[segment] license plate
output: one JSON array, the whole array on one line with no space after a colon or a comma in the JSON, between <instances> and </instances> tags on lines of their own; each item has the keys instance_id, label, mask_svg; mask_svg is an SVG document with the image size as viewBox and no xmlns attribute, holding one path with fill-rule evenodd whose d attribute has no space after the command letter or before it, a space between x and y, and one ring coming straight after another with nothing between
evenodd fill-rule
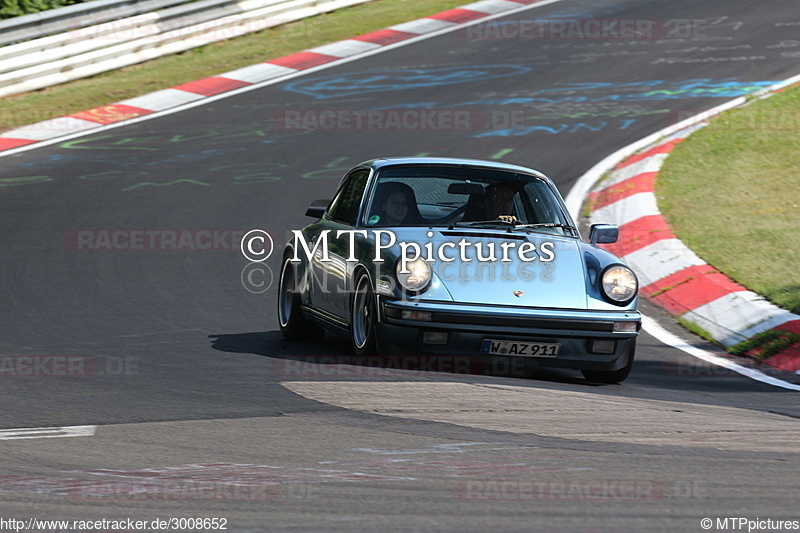
<instances>
[{"instance_id":1,"label":"license plate","mask_svg":"<svg viewBox=\"0 0 800 533\"><path fill-rule=\"evenodd\" d=\"M502 340L484 339L481 349L481 353L492 355L510 355L528 357L556 357L560 348L560 344L550 343L545 343L523 342Z\"/></svg>"}]
</instances>

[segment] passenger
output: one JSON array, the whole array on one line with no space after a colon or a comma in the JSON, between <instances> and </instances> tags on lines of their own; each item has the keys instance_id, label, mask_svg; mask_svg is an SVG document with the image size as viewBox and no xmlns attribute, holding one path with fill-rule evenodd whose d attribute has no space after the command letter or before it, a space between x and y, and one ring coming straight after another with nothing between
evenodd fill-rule
<instances>
[{"instance_id":1,"label":"passenger","mask_svg":"<svg viewBox=\"0 0 800 533\"><path fill-rule=\"evenodd\" d=\"M397 190L389 193L385 200L381 203L381 208L385 216L384 224L392 226L403 224L406 220L409 211L408 206L408 201L404 192Z\"/></svg>"},{"instance_id":2,"label":"passenger","mask_svg":"<svg viewBox=\"0 0 800 533\"><path fill-rule=\"evenodd\" d=\"M397 182L386 182L380 184L375 197L375 208L373 208L373 215L369 217L368 224L372 225L391 226L417 224L421 222L421 217L419 213L414 192L409 185Z\"/></svg>"}]
</instances>

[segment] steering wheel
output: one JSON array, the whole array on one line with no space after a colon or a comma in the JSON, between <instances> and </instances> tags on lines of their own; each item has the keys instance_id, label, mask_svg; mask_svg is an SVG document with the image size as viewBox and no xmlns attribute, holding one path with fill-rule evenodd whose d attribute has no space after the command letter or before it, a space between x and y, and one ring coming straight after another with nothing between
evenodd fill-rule
<instances>
[{"instance_id":1,"label":"steering wheel","mask_svg":"<svg viewBox=\"0 0 800 533\"><path fill-rule=\"evenodd\" d=\"M442 217L436 218L427 219L426 222L432 224L447 224L453 221L465 212L467 208L467 203L458 208L452 212Z\"/></svg>"}]
</instances>

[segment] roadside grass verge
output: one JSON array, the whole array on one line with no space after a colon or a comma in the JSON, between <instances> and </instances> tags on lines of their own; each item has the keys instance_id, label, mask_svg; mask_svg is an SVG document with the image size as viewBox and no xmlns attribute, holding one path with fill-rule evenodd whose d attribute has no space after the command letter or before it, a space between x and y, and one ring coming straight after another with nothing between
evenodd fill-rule
<instances>
[{"instance_id":1,"label":"roadside grass verge","mask_svg":"<svg viewBox=\"0 0 800 533\"><path fill-rule=\"evenodd\" d=\"M227 40L83 79L31 92L0 99L0 132L45 120L101 106L283 56L306 49L359 35L463 5L463 0L375 0L371 2L342 9L233 39Z\"/></svg>"},{"instance_id":2,"label":"roadside grass verge","mask_svg":"<svg viewBox=\"0 0 800 533\"><path fill-rule=\"evenodd\" d=\"M734 280L785 309L800 314L800 148L800 88L795 87L771 97L725 113L711 121L710 125L693 134L673 150L657 177L656 190L660 209L675 234L704 260Z\"/></svg>"},{"instance_id":3,"label":"roadside grass verge","mask_svg":"<svg viewBox=\"0 0 800 533\"><path fill-rule=\"evenodd\" d=\"M729 352L738 356L746 355L758 359L766 359L778 353L796 343L800 342L800 335L791 332L787 330L768 330L758 334L751 338L730 348Z\"/></svg>"}]
</instances>

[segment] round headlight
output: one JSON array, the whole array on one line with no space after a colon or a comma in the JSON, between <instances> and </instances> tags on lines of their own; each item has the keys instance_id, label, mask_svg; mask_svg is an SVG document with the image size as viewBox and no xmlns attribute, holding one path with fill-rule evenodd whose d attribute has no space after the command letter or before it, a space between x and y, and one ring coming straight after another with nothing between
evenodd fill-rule
<instances>
[{"instance_id":1,"label":"round headlight","mask_svg":"<svg viewBox=\"0 0 800 533\"><path fill-rule=\"evenodd\" d=\"M619 304L625 304L631 301L636 295L638 288L638 283L634 274L629 268L619 265L615 265L605 270L602 277L602 289L605 296L613 302Z\"/></svg>"},{"instance_id":2,"label":"round headlight","mask_svg":"<svg viewBox=\"0 0 800 533\"><path fill-rule=\"evenodd\" d=\"M432 273L430 265L425 261L421 259L416 259L406 263L406 272L401 272L403 261L398 261L396 267L396 276L399 283L406 290L419 292L425 289L431 281Z\"/></svg>"}]
</instances>

